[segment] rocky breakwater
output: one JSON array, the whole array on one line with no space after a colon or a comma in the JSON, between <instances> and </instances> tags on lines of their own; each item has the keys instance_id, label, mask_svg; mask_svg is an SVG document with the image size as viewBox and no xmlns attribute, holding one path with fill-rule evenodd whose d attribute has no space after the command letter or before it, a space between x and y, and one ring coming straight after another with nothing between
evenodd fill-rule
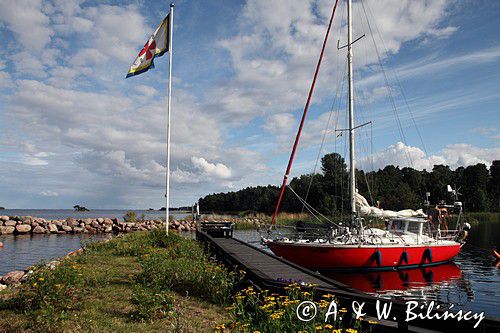
<instances>
[{"instance_id":1,"label":"rocky breakwater","mask_svg":"<svg viewBox=\"0 0 500 333\"><path fill-rule=\"evenodd\" d=\"M68 218L64 220L49 220L28 216L0 216L0 235L17 234L73 234L88 233L92 234L103 233L115 233L126 232L143 231L160 228L164 226L164 222L160 220L149 220L130 222L121 221L116 218L92 218L78 219ZM179 223L179 227L184 226L182 230L188 230L185 224Z\"/></svg>"}]
</instances>

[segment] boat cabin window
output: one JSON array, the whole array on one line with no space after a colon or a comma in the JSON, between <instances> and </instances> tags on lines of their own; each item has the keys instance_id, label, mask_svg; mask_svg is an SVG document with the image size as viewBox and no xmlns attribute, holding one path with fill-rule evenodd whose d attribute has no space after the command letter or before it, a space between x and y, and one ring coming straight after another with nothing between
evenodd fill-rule
<instances>
[{"instance_id":1,"label":"boat cabin window","mask_svg":"<svg viewBox=\"0 0 500 333\"><path fill-rule=\"evenodd\" d=\"M413 233L419 235L421 235L423 230L423 225L420 221L400 220L392 220L391 223L391 229L400 231Z\"/></svg>"},{"instance_id":2,"label":"boat cabin window","mask_svg":"<svg viewBox=\"0 0 500 333\"><path fill-rule=\"evenodd\" d=\"M400 230L404 230L405 228L405 222L400 220L393 220L392 223L392 229Z\"/></svg>"}]
</instances>

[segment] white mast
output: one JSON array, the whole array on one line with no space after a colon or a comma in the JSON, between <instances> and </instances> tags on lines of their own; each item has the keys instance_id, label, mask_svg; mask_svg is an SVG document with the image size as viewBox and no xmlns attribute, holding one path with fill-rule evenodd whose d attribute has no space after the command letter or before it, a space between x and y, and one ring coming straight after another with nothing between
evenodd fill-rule
<instances>
[{"instance_id":1,"label":"white mast","mask_svg":"<svg viewBox=\"0 0 500 333\"><path fill-rule=\"evenodd\" d=\"M356 187L355 170L354 147L354 105L353 82L352 55L352 33L351 0L347 0L347 7L348 29L348 39L347 46L348 50L347 54L348 60L348 70L349 92L349 137L350 145L349 143L350 155L350 198L352 218L353 222L356 216L355 193Z\"/></svg>"},{"instance_id":2,"label":"white mast","mask_svg":"<svg viewBox=\"0 0 500 333\"><path fill-rule=\"evenodd\" d=\"M166 232L168 235L169 229L169 202L170 192L169 188L170 178L170 134L171 106L172 84L172 57L173 49L172 51L173 37L173 13L174 5L172 2L170 6L169 21L169 25L168 29L169 39L168 51L169 55L169 69L168 90L167 113L167 124L166 128L167 144L166 169L166 196L165 194L166 202Z\"/></svg>"}]
</instances>

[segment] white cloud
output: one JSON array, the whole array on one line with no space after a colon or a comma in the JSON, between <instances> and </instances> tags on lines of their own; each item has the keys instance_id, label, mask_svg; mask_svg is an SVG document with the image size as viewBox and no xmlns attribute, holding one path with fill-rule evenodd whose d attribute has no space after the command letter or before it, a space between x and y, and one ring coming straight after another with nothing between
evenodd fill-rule
<instances>
[{"instance_id":1,"label":"white cloud","mask_svg":"<svg viewBox=\"0 0 500 333\"><path fill-rule=\"evenodd\" d=\"M8 72L2 71L0 71L0 89L5 88L9 88L14 86L11 76Z\"/></svg>"},{"instance_id":2,"label":"white cloud","mask_svg":"<svg viewBox=\"0 0 500 333\"><path fill-rule=\"evenodd\" d=\"M375 170L385 167L387 165L393 165L403 167L412 167L420 170L424 169L431 170L433 166L438 164L447 165L454 169L461 166L467 166L482 163L489 166L493 160L500 158L500 148L481 148L468 144L456 144L448 145L439 153L435 155L427 156L420 148L406 145L401 142L397 142L396 144L389 146L386 150L375 153L370 157L360 160L358 167L367 170L371 169L372 162Z\"/></svg>"},{"instance_id":3,"label":"white cloud","mask_svg":"<svg viewBox=\"0 0 500 333\"><path fill-rule=\"evenodd\" d=\"M211 163L200 157L192 157L191 160L194 166L204 172L207 176L211 176L222 179L226 179L231 177L231 170L225 165L221 163Z\"/></svg>"},{"instance_id":4,"label":"white cloud","mask_svg":"<svg viewBox=\"0 0 500 333\"><path fill-rule=\"evenodd\" d=\"M235 78L209 92L218 101L217 110L225 112L239 119L274 113L282 113L294 110L303 105L317 59L332 6L331 1L283 1L249 0L244 7L239 20L242 32L234 37L223 40L218 43L229 52L235 72ZM447 14L446 9L449 2L445 0L429 1L398 1L397 6L391 0L373 1L365 1L370 18L377 42L383 39L382 58L398 52L403 43L424 36L450 35L454 28L440 27L439 24ZM332 83L339 82L339 75L343 65L335 58L330 57L332 46L330 41L313 101L319 101L332 90ZM356 65L358 70L377 61L376 53L373 48L358 48ZM341 23L342 12L346 7L339 6L331 38L345 40L345 22ZM357 20L354 27L355 35L368 34L366 23ZM354 2L354 13L362 12L360 3Z\"/></svg>"},{"instance_id":5,"label":"white cloud","mask_svg":"<svg viewBox=\"0 0 500 333\"><path fill-rule=\"evenodd\" d=\"M49 18L42 10L42 0L18 0L14 1L0 1L0 23L4 23L15 35L24 48L31 50L40 50L50 42L51 37L54 33L49 24Z\"/></svg>"},{"instance_id":6,"label":"white cloud","mask_svg":"<svg viewBox=\"0 0 500 333\"><path fill-rule=\"evenodd\" d=\"M85 16L93 22L94 26L89 33L92 40L93 47L106 55L124 62L131 62L136 54L147 39L148 36L153 32L155 27L146 26L145 19L136 6L128 6L124 7L120 6L100 5L96 7L90 7L85 11Z\"/></svg>"},{"instance_id":7,"label":"white cloud","mask_svg":"<svg viewBox=\"0 0 500 333\"><path fill-rule=\"evenodd\" d=\"M59 193L55 191L47 190L43 191L41 191L40 194L41 196L48 197L58 197L59 195Z\"/></svg>"}]
</instances>

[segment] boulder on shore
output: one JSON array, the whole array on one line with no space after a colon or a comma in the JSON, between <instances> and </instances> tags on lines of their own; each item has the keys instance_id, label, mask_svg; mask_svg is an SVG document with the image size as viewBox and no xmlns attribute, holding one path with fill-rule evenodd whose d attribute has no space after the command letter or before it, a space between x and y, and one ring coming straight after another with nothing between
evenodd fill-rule
<instances>
[{"instance_id":1,"label":"boulder on shore","mask_svg":"<svg viewBox=\"0 0 500 333\"><path fill-rule=\"evenodd\" d=\"M31 230L31 226L29 225L20 224L15 227L17 233L22 234L29 233Z\"/></svg>"},{"instance_id":2,"label":"boulder on shore","mask_svg":"<svg viewBox=\"0 0 500 333\"><path fill-rule=\"evenodd\" d=\"M58 231L58 229L56 225L54 224L49 224L48 226L48 230L52 233L57 233Z\"/></svg>"},{"instance_id":3,"label":"boulder on shore","mask_svg":"<svg viewBox=\"0 0 500 333\"><path fill-rule=\"evenodd\" d=\"M41 234L45 233L45 229L44 228L40 226L36 226L32 231L34 234Z\"/></svg>"},{"instance_id":4,"label":"boulder on shore","mask_svg":"<svg viewBox=\"0 0 500 333\"><path fill-rule=\"evenodd\" d=\"M15 227L11 226L0 226L0 234L13 234L15 230Z\"/></svg>"},{"instance_id":5,"label":"boulder on shore","mask_svg":"<svg viewBox=\"0 0 500 333\"><path fill-rule=\"evenodd\" d=\"M6 274L2 277L1 282L2 282L7 285L10 285L19 283L22 278L23 278L25 274L24 271L13 271Z\"/></svg>"}]
</instances>

